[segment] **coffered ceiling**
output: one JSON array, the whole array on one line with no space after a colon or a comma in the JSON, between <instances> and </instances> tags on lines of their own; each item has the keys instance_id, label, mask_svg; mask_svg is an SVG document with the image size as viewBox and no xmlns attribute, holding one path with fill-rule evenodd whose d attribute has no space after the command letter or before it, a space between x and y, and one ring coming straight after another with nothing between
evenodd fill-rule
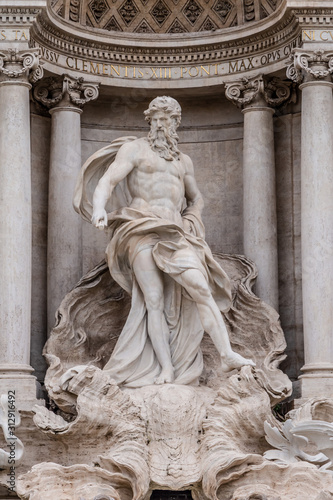
<instances>
[{"instance_id":1,"label":"coffered ceiling","mask_svg":"<svg viewBox=\"0 0 333 500\"><path fill-rule=\"evenodd\" d=\"M51 7L57 15L73 24L115 32L158 33L166 33L173 34L209 31L247 24L267 17L275 11L282 0L51 0Z\"/></svg>"}]
</instances>

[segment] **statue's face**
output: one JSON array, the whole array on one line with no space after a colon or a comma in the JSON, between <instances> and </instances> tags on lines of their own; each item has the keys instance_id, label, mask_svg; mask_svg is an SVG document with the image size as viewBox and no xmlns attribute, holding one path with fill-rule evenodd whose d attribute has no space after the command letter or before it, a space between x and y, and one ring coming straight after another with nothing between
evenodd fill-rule
<instances>
[{"instance_id":1,"label":"statue's face","mask_svg":"<svg viewBox=\"0 0 333 500\"><path fill-rule=\"evenodd\" d=\"M167 113L162 110L161 111L157 111L152 114L150 122L151 130L155 132L156 131L164 131L165 129L169 129L174 123L174 118L173 118Z\"/></svg>"}]
</instances>

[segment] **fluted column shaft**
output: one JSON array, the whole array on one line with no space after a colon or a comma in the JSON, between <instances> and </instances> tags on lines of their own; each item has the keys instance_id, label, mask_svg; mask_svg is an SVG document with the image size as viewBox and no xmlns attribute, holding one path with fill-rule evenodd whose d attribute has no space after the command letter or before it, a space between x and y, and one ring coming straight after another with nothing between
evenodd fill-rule
<instances>
[{"instance_id":1,"label":"fluted column shaft","mask_svg":"<svg viewBox=\"0 0 333 500\"><path fill-rule=\"evenodd\" d=\"M256 292L259 297L277 310L279 305L278 288L277 226L276 209L275 164L274 152L273 109L267 106L249 106L243 110L244 118L243 161L243 197L244 253L258 265L258 277L256 283Z\"/></svg>"},{"instance_id":2,"label":"fluted column shaft","mask_svg":"<svg viewBox=\"0 0 333 500\"><path fill-rule=\"evenodd\" d=\"M21 403L25 400L34 400L36 396L35 378L31 376L32 368L30 364L31 300L31 277L32 229L31 206L31 167L29 90L31 86L28 80L29 70L38 68L38 51L20 51L10 49L1 53L3 66L0 72L0 199L0 282L1 286L0 313L0 394L9 390L15 390Z\"/></svg>"}]
</instances>

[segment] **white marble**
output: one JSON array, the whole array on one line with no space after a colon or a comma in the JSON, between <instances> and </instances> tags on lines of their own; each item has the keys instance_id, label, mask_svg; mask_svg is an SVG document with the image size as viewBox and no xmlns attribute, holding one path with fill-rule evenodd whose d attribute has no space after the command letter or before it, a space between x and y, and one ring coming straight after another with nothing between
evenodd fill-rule
<instances>
[{"instance_id":1,"label":"white marble","mask_svg":"<svg viewBox=\"0 0 333 500\"><path fill-rule=\"evenodd\" d=\"M244 253L258 265L258 276L256 284L256 292L260 298L278 310L279 306L278 293L278 267L277 244L276 197L273 119L274 110L266 106L252 105L244 109L243 175Z\"/></svg>"},{"instance_id":2,"label":"white marble","mask_svg":"<svg viewBox=\"0 0 333 500\"><path fill-rule=\"evenodd\" d=\"M49 110L52 116L49 184L48 227L48 256L47 285L48 307L48 332L55 324L55 313L62 299L81 277L82 271L82 250L81 221L72 210L72 196L78 174L81 167L81 143L80 120L81 109L72 106L64 107L60 106Z\"/></svg>"},{"instance_id":3,"label":"white marble","mask_svg":"<svg viewBox=\"0 0 333 500\"><path fill-rule=\"evenodd\" d=\"M1 188L0 209L1 214L0 227L0 276L1 290L0 313L0 393L6 394L9 390L14 391L20 409L26 408L36 401L36 389L35 378L30 374L33 370L30 364L31 293L31 249L32 243L31 196L30 112L29 91L31 87L28 78L35 82L43 73L39 63L38 53L35 49L21 51L9 49L1 52L0 57L0 111L2 119L0 126L0 184Z\"/></svg>"},{"instance_id":4,"label":"white marble","mask_svg":"<svg viewBox=\"0 0 333 500\"><path fill-rule=\"evenodd\" d=\"M84 165L78 181L73 205L81 215L100 229L111 227L111 240L106 252L111 275L132 297L132 308L123 332L109 361L105 368L118 383L133 387L154 384L172 383L195 384L202 371L200 344L204 330L210 335L226 369L239 368L244 365L255 365L252 360L246 359L232 350L227 330L220 311L227 312L231 305L230 283L227 276L214 260L210 250L204 239L204 228L201 218L203 199L195 181L192 160L179 151L177 131L181 117L181 109L177 101L169 97L160 97L153 100L145 114L151 128L147 138L137 139L133 137L119 139L93 155ZM99 172L101 178L93 189L90 181L96 178ZM108 214L105 208L109 199L113 205Z\"/></svg>"},{"instance_id":5,"label":"white marble","mask_svg":"<svg viewBox=\"0 0 333 500\"><path fill-rule=\"evenodd\" d=\"M333 396L333 340L332 336L333 316L333 177L332 161L333 155L333 140L332 136L333 122L332 83L324 81L317 80L301 84L302 94L302 246L302 273L305 365L302 369L304 373L302 377L302 397L325 396Z\"/></svg>"},{"instance_id":6,"label":"white marble","mask_svg":"<svg viewBox=\"0 0 333 500\"><path fill-rule=\"evenodd\" d=\"M30 327L31 305L31 191L30 168L30 143L29 84L25 82L2 81L0 85L0 110L2 118L0 125L0 177L1 193L0 208L1 212L0 229L0 276L1 290L0 313L0 393L5 393L10 389L15 391L22 404L23 400L29 399L34 400L36 395L35 380L31 375L33 370L30 365Z\"/></svg>"}]
</instances>

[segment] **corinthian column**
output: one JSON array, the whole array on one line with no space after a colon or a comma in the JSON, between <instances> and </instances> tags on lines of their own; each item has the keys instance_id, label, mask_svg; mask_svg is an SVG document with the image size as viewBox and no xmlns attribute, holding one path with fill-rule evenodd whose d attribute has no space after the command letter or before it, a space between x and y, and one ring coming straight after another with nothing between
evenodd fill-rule
<instances>
[{"instance_id":1,"label":"corinthian column","mask_svg":"<svg viewBox=\"0 0 333 500\"><path fill-rule=\"evenodd\" d=\"M33 370L30 364L31 285L31 176L30 153L30 121L29 98L30 81L35 81L42 76L42 70L39 65L39 50L23 50L9 49L0 53L0 212L0 280L1 288L0 311L0 394L9 390L15 390L18 403L22 408L23 401L33 401L36 397L35 377L31 375Z\"/></svg>"},{"instance_id":2,"label":"corinthian column","mask_svg":"<svg viewBox=\"0 0 333 500\"><path fill-rule=\"evenodd\" d=\"M244 116L243 161L243 210L244 232L244 253L256 263L258 270L258 276L256 284L256 293L264 301L278 310L278 268L277 245L276 196L273 122L274 106L282 104L290 95L289 85L275 78L267 81L261 76L249 80L245 79L226 86L226 97L242 109Z\"/></svg>"},{"instance_id":3,"label":"corinthian column","mask_svg":"<svg viewBox=\"0 0 333 500\"><path fill-rule=\"evenodd\" d=\"M43 79L34 89L34 98L50 110L52 117L49 185L48 223L48 262L47 283L48 305L48 331L54 326L56 311L64 297L82 276L82 249L81 222L72 208L72 202L75 185L81 166L81 134L80 117L84 104L98 97L98 85L84 82L82 78L75 79L65 75L61 77Z\"/></svg>"},{"instance_id":4,"label":"corinthian column","mask_svg":"<svg viewBox=\"0 0 333 500\"><path fill-rule=\"evenodd\" d=\"M301 177L301 225L303 317L305 360L302 378L302 396L306 398L317 396L333 397L333 162L333 111L331 75L333 71L333 54L322 51L304 52L296 50L293 63L288 69L287 75L301 86L302 94Z\"/></svg>"}]
</instances>

